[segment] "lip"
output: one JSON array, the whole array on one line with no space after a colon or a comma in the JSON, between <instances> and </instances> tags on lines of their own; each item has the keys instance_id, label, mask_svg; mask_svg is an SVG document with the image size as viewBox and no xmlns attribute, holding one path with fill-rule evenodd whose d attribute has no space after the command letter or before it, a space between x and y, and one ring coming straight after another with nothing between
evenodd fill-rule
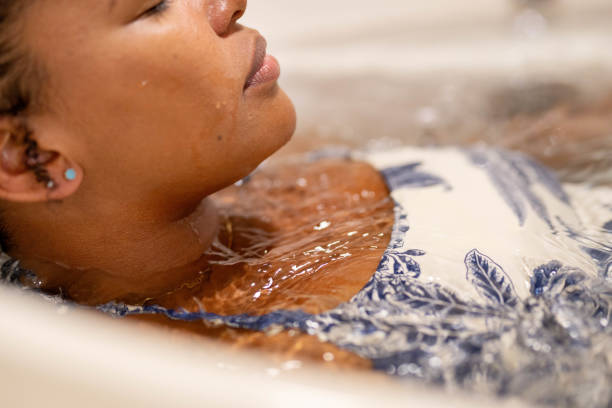
<instances>
[{"instance_id":1,"label":"lip","mask_svg":"<svg viewBox=\"0 0 612 408\"><path fill-rule=\"evenodd\" d=\"M266 50L267 46L267 42L261 35L256 38L251 68L251 69L245 81L244 90L255 87L262 84L276 81L280 75L280 67L278 61L272 56L267 54Z\"/></svg>"}]
</instances>

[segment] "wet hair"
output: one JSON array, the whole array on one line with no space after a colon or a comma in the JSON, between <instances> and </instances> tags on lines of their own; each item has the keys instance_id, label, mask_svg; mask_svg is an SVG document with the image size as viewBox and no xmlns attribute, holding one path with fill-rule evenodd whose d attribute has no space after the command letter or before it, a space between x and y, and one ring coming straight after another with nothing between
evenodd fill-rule
<instances>
[{"instance_id":1,"label":"wet hair","mask_svg":"<svg viewBox=\"0 0 612 408\"><path fill-rule=\"evenodd\" d=\"M0 117L17 117L30 109L39 102L38 93L41 77L39 68L32 57L21 47L20 40L21 25L19 19L20 15L33 0L0 0ZM5 252L11 248L11 242L3 215L0 211L0 246Z\"/></svg>"}]
</instances>

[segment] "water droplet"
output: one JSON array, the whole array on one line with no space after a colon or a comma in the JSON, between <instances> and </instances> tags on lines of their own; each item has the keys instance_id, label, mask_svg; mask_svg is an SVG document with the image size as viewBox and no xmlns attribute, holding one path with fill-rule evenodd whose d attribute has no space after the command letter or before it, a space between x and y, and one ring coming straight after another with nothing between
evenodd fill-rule
<instances>
[{"instance_id":1,"label":"water droplet","mask_svg":"<svg viewBox=\"0 0 612 408\"><path fill-rule=\"evenodd\" d=\"M322 221L321 223L314 227L314 230L318 231L323 230L331 226L331 222L327 221Z\"/></svg>"},{"instance_id":2,"label":"water droplet","mask_svg":"<svg viewBox=\"0 0 612 408\"><path fill-rule=\"evenodd\" d=\"M329 362L334 361L335 357L333 353L329 352L327 352L323 354L323 359L324 361Z\"/></svg>"}]
</instances>

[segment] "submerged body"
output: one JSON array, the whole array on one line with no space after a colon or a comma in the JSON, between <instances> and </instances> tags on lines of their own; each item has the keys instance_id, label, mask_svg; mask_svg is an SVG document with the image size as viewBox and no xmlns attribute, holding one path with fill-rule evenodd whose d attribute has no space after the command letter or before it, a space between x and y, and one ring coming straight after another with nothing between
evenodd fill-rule
<instances>
[{"instance_id":1,"label":"submerged body","mask_svg":"<svg viewBox=\"0 0 612 408\"><path fill-rule=\"evenodd\" d=\"M368 164L347 160L296 164L261 171L230 190L218 192L249 175L261 162L289 140L295 128L295 111L276 83L280 70L260 34L237 23L246 8L246 0L70 0L17 2L0 0L0 136L0 223L4 249L34 275L10 260L2 266L2 277L58 295L60 300L92 305L114 316L128 316L231 340L384 371L390 374L527 396L537 402L606 406L610 399L610 272L612 253L609 243L609 190L566 192L546 170L525 157L493 150L433 151L405 149L362 157Z\"/></svg>"},{"instance_id":2,"label":"submerged body","mask_svg":"<svg viewBox=\"0 0 612 408\"><path fill-rule=\"evenodd\" d=\"M333 159L320 161L306 161L263 169L244 181L213 196L218 213L218 234L211 246L197 262L198 273L176 285L169 285L160 292L134 296L108 297L102 294L118 292L113 288L100 288L98 293L83 292L69 287L54 288L40 281L47 292L63 293L66 297L83 304L97 305L112 301L117 301L140 305L159 304L172 309L182 308L193 311L203 309L213 313L227 315L244 313L258 315L281 309L300 309L314 314L331 309L348 300L365 285L376 268L388 244L394 219L393 204L382 176L368 164L344 159Z\"/></svg>"},{"instance_id":3,"label":"submerged body","mask_svg":"<svg viewBox=\"0 0 612 408\"><path fill-rule=\"evenodd\" d=\"M201 262L201 275L149 298L122 298L97 306L103 312L229 342L237 347L253 347L274 352L283 359L313 359L340 367L373 368L393 375L492 391L502 395L519 394L534 402L562 405L604 406L612 395L602 390L612 372L608 354L610 339L612 247L609 240L612 206L610 189L559 184L551 173L523 155L491 149L409 149L356 155L367 163L346 159L325 159L267 167L215 197L222 223L216 240Z\"/></svg>"}]
</instances>

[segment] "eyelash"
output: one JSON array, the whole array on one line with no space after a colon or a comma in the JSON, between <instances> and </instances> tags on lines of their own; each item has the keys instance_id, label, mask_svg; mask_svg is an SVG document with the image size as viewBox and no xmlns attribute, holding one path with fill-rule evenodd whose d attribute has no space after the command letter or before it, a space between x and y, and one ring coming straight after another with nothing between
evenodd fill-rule
<instances>
[{"instance_id":1,"label":"eyelash","mask_svg":"<svg viewBox=\"0 0 612 408\"><path fill-rule=\"evenodd\" d=\"M144 12L142 15L144 17L156 15L158 15L162 13L168 9L170 5L171 1L172 0L162 0L157 4Z\"/></svg>"}]
</instances>

